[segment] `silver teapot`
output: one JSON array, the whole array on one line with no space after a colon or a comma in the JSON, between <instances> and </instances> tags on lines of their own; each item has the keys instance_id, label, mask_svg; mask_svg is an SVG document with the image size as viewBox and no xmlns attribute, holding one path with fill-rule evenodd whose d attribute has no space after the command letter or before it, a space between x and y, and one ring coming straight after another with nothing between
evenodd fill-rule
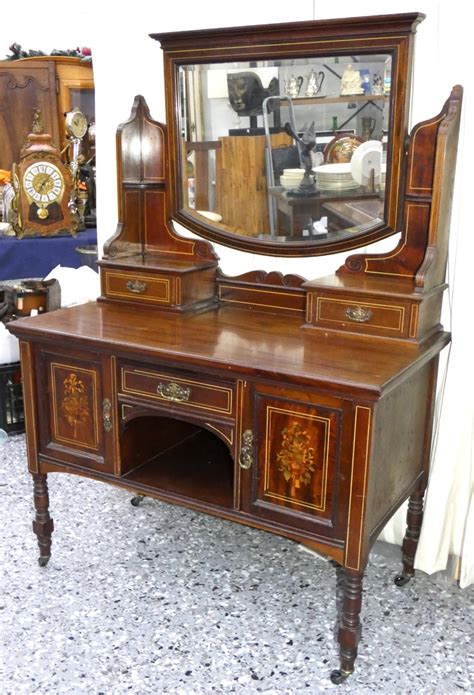
<instances>
[{"instance_id":1,"label":"silver teapot","mask_svg":"<svg viewBox=\"0 0 474 695\"><path fill-rule=\"evenodd\" d=\"M292 98L298 97L303 83L303 76L297 76L291 75L289 79L284 82L285 86L284 91L286 95Z\"/></svg>"},{"instance_id":2,"label":"silver teapot","mask_svg":"<svg viewBox=\"0 0 474 695\"><path fill-rule=\"evenodd\" d=\"M306 86L305 95L307 97L314 97L320 94L321 90L325 77L325 73L322 71L317 72L314 70L312 70L308 77L307 88Z\"/></svg>"}]
</instances>

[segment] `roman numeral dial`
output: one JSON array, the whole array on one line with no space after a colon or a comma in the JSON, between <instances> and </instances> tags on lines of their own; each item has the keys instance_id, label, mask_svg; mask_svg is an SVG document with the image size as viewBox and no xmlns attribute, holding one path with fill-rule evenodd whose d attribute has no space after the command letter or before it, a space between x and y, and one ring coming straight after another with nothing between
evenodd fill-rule
<instances>
[{"instance_id":1,"label":"roman numeral dial","mask_svg":"<svg viewBox=\"0 0 474 695\"><path fill-rule=\"evenodd\" d=\"M38 216L43 219L46 217L47 207L54 202L59 202L62 198L65 186L63 177L60 171L54 164L47 162L39 162L31 165L26 169L23 178L23 186L31 203L34 202L39 206ZM43 211L40 215L41 210Z\"/></svg>"}]
</instances>

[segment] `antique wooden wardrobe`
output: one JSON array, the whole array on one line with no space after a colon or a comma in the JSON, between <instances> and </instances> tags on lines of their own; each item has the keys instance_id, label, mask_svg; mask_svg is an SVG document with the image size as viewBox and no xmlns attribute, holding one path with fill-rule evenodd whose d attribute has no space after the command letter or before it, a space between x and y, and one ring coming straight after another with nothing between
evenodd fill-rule
<instances>
[{"instance_id":1,"label":"antique wooden wardrobe","mask_svg":"<svg viewBox=\"0 0 474 695\"><path fill-rule=\"evenodd\" d=\"M9 327L20 339L26 413L29 469L33 477L40 565L50 558L53 523L48 511L47 473L68 472L120 485L139 495L147 495L295 539L331 557L344 570L345 584L339 632L341 662L330 678L339 684L353 671L359 638L363 573L371 547L384 525L406 498L410 499L401 575L395 581L401 586L412 576L428 475L438 355L451 339L440 324L462 87L455 87L438 115L407 132L414 32L423 15L407 14L154 35L164 50L168 125L153 121L142 97L136 99L130 120L118 129L119 225L100 263L102 294L99 301L17 321ZM310 226L288 229L288 218L272 232L254 233L223 214L221 190L233 191L238 207L245 207L249 192L240 182L268 177L268 155L272 155L272 137L282 132L288 100L282 91L291 74L311 70L327 74L324 95L291 97L298 122L300 109L307 109L316 126L316 146L337 107L339 122L360 108L344 138L360 137L360 118L373 109L374 132L363 150L382 154L369 171L368 183L337 183L322 195L323 181L302 197L309 210ZM390 252L353 254L334 275L308 281L296 275L252 271L235 277L222 274L210 240L258 254L298 257L358 248L397 232L401 235ZM276 74L281 93L261 106L267 113L234 132L218 119L231 112L213 86L229 72L260 74L264 90ZM369 73L371 86L341 95L340 80L349 63ZM313 234L312 218L326 212L338 223L320 238ZM274 192L290 201L300 194L273 182ZM209 209L199 211L190 192L192 182L205 202ZM361 199L372 218L362 224L354 211ZM182 236L174 221L197 234ZM261 198L271 215L271 196Z\"/></svg>"}]
</instances>

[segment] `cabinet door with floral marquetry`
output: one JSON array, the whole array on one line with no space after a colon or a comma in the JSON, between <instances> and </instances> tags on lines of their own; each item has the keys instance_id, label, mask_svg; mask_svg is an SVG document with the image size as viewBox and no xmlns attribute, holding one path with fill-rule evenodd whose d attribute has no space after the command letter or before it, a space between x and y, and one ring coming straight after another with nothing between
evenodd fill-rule
<instances>
[{"instance_id":1,"label":"cabinet door with floral marquetry","mask_svg":"<svg viewBox=\"0 0 474 695\"><path fill-rule=\"evenodd\" d=\"M81 466L107 471L112 467L108 452L108 435L112 433L113 415L111 394L106 393L104 383L108 382L104 363L96 355L84 353L83 358L51 351L41 353L40 358L42 365L43 383L41 387L46 412L42 419L43 425L40 435L40 454L61 461L73 462Z\"/></svg>"},{"instance_id":2,"label":"cabinet door with floral marquetry","mask_svg":"<svg viewBox=\"0 0 474 695\"><path fill-rule=\"evenodd\" d=\"M256 387L251 404L254 415L252 466L248 469L247 489L248 511L269 521L288 527L296 526L328 539L342 539L345 527L341 512L341 498L347 494L339 483L347 467L346 454L347 446L344 446L343 422L350 417L350 407L340 399L311 393L261 385Z\"/></svg>"}]
</instances>

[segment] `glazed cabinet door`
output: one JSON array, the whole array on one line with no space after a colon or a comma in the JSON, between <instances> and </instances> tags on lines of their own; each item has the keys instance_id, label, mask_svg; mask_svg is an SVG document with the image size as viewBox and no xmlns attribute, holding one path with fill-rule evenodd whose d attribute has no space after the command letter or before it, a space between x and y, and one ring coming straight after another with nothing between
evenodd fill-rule
<instances>
[{"instance_id":1,"label":"glazed cabinet door","mask_svg":"<svg viewBox=\"0 0 474 695\"><path fill-rule=\"evenodd\" d=\"M300 529L307 534L328 539L343 539L345 526L343 510L347 503L347 452L349 442L344 442L344 422L351 423L351 406L340 399L282 388L259 385L254 390L251 406L253 413L252 448L252 463L247 470L247 511L275 524ZM241 465L246 465L241 453Z\"/></svg>"},{"instance_id":2,"label":"glazed cabinet door","mask_svg":"<svg viewBox=\"0 0 474 695\"><path fill-rule=\"evenodd\" d=\"M111 437L113 433L115 416L113 404L114 400L108 375L113 371L107 367L111 358L101 358L94 354L81 353L74 350L74 355L50 350L40 352L38 358L42 380L39 384L39 400L44 402L40 408L40 456L103 471L111 471L113 467L113 442Z\"/></svg>"}]
</instances>

